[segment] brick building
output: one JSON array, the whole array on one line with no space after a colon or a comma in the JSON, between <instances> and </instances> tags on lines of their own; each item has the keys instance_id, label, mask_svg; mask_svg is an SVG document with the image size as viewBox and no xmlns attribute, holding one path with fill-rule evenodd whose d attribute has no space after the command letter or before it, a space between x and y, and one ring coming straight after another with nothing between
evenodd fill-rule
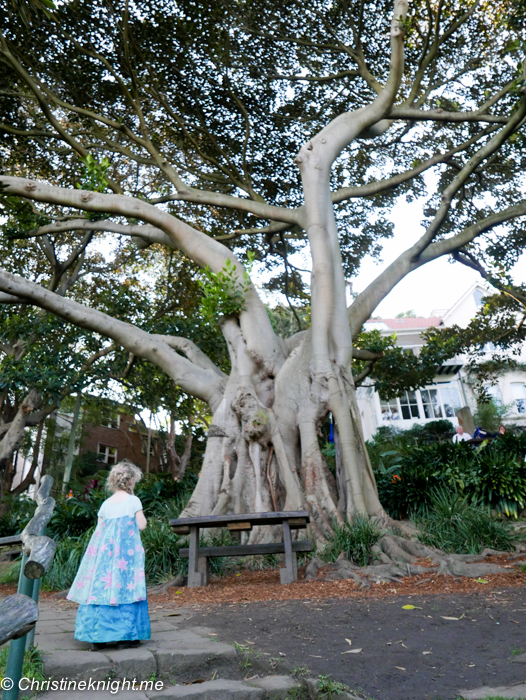
<instances>
[{"instance_id":1,"label":"brick building","mask_svg":"<svg viewBox=\"0 0 526 700\"><path fill-rule=\"evenodd\" d=\"M123 407L111 414L104 414L99 424L94 424L85 419L82 423L82 439L79 454L89 452L96 453L100 462L108 465L112 465L124 459L128 459L145 471L157 472L160 468L160 457L159 453L157 431L152 430L150 438L150 456L149 465L147 459L148 431L144 426L136 421L133 415L128 414Z\"/></svg>"}]
</instances>

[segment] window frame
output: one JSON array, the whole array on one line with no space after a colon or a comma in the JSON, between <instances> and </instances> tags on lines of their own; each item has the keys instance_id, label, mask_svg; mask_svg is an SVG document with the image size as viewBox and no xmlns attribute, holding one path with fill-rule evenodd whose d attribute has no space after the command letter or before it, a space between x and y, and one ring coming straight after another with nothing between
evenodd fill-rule
<instances>
[{"instance_id":1,"label":"window frame","mask_svg":"<svg viewBox=\"0 0 526 700\"><path fill-rule=\"evenodd\" d=\"M448 410L446 406L454 410L454 406L451 402L446 403L442 395L441 387L445 386L449 387L454 386L457 392L459 400L459 408L461 403L461 392L456 381L441 382L408 392L403 392L403 396L395 397L388 400L382 400L378 395L379 407L379 426L389 422L428 421L449 419L455 417L455 415L448 415ZM423 391L436 391L437 403L429 402L424 401ZM427 417L425 407L430 407L434 415L435 412L434 405L438 405L441 416ZM413 415L409 418L404 417L404 409L411 411L411 406L414 406L418 412L418 416ZM397 417L386 417L387 411L396 412ZM409 401L409 393L413 393L415 397L416 401ZM401 402L405 396L406 403Z\"/></svg>"},{"instance_id":2,"label":"window frame","mask_svg":"<svg viewBox=\"0 0 526 700\"><path fill-rule=\"evenodd\" d=\"M114 446L108 445L104 443L98 443L97 456L98 454L98 461L102 461L104 464L113 465L117 464L118 460L118 448ZM114 461L109 461L112 457ZM104 450L100 449L104 447ZM109 452L113 450L113 453Z\"/></svg>"}]
</instances>

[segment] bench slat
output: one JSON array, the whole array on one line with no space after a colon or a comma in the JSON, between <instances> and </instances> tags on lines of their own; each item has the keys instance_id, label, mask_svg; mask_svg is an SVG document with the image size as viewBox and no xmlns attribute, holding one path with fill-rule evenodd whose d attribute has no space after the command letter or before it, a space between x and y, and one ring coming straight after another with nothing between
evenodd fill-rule
<instances>
[{"instance_id":1,"label":"bench slat","mask_svg":"<svg viewBox=\"0 0 526 700\"><path fill-rule=\"evenodd\" d=\"M198 526L202 529L220 527L236 522L249 522L255 525L264 525L281 524L284 519L304 519L308 523L310 519L308 511L292 511L288 512L269 512L245 514L230 514L218 516L205 516L194 518L187 518L173 519L169 521L170 527Z\"/></svg>"},{"instance_id":2,"label":"bench slat","mask_svg":"<svg viewBox=\"0 0 526 700\"><path fill-rule=\"evenodd\" d=\"M236 545L207 547L199 548L198 557L204 556L208 557L215 556L241 556L285 553L285 546L282 541L281 543L271 543L248 545ZM307 552L312 550L312 543L308 540L301 540L297 541L292 541L292 552ZM180 558L189 558L189 548L180 548L179 552Z\"/></svg>"},{"instance_id":3,"label":"bench slat","mask_svg":"<svg viewBox=\"0 0 526 700\"><path fill-rule=\"evenodd\" d=\"M21 535L13 535L15 536L11 536L0 538L0 546L15 544L19 544L23 542L22 541Z\"/></svg>"}]
</instances>

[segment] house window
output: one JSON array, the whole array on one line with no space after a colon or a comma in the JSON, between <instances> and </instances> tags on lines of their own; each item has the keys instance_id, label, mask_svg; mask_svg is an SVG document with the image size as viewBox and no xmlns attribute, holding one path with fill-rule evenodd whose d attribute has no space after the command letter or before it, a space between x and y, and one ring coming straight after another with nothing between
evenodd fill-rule
<instances>
[{"instance_id":1,"label":"house window","mask_svg":"<svg viewBox=\"0 0 526 700\"><path fill-rule=\"evenodd\" d=\"M99 443L98 448L98 453L99 461L112 465L116 464L117 460L117 448Z\"/></svg>"},{"instance_id":2,"label":"house window","mask_svg":"<svg viewBox=\"0 0 526 700\"><path fill-rule=\"evenodd\" d=\"M420 414L418 405L417 396L415 391L405 391L400 398L400 402L402 414L403 419L420 418Z\"/></svg>"},{"instance_id":3,"label":"house window","mask_svg":"<svg viewBox=\"0 0 526 700\"><path fill-rule=\"evenodd\" d=\"M443 417L442 408L440 403L437 389L425 389L421 391L421 395L425 417L429 419L437 419Z\"/></svg>"},{"instance_id":4,"label":"house window","mask_svg":"<svg viewBox=\"0 0 526 700\"><path fill-rule=\"evenodd\" d=\"M101 426L113 429L119 429L120 425L120 415L116 413L104 413L101 422Z\"/></svg>"},{"instance_id":5,"label":"house window","mask_svg":"<svg viewBox=\"0 0 526 700\"><path fill-rule=\"evenodd\" d=\"M526 414L526 385L522 383L512 383L511 386L517 412L517 413L522 414Z\"/></svg>"},{"instance_id":6,"label":"house window","mask_svg":"<svg viewBox=\"0 0 526 700\"><path fill-rule=\"evenodd\" d=\"M381 400L381 412L383 421L396 420L400 420L400 414L399 407L397 399L391 399L386 401Z\"/></svg>"},{"instance_id":7,"label":"house window","mask_svg":"<svg viewBox=\"0 0 526 700\"><path fill-rule=\"evenodd\" d=\"M439 385L439 391L443 406L445 416L449 418L451 417L455 417L457 411L461 406L460 393L456 382L452 382L450 383L444 383Z\"/></svg>"}]
</instances>

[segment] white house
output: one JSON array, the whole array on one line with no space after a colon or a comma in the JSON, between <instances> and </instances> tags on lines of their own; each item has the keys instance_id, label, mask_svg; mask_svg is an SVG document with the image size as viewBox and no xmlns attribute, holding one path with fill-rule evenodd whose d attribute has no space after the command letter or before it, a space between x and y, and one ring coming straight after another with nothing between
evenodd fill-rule
<instances>
[{"instance_id":1,"label":"white house","mask_svg":"<svg viewBox=\"0 0 526 700\"><path fill-rule=\"evenodd\" d=\"M439 367L433 384L418 390L405 392L387 401L381 400L371 383L358 389L358 401L366 440L370 439L380 425L391 425L405 429L415 424L441 419L449 419L455 426L458 422L454 412L463 406L475 407L475 399L466 380L464 365L467 359L463 356L458 356ZM397 344L408 352L418 355L423 345L422 332L431 327L458 325L465 328L482 304L482 298L493 292L477 282L449 309L434 310L429 318L372 319L363 326L367 330L377 329L385 336L396 333ZM496 384L488 388L489 393L498 401L512 406L508 421L526 425L526 372L517 370L509 372L499 377ZM521 356L513 355L517 361L526 363L526 347ZM489 344L488 353L493 349Z\"/></svg>"}]
</instances>

